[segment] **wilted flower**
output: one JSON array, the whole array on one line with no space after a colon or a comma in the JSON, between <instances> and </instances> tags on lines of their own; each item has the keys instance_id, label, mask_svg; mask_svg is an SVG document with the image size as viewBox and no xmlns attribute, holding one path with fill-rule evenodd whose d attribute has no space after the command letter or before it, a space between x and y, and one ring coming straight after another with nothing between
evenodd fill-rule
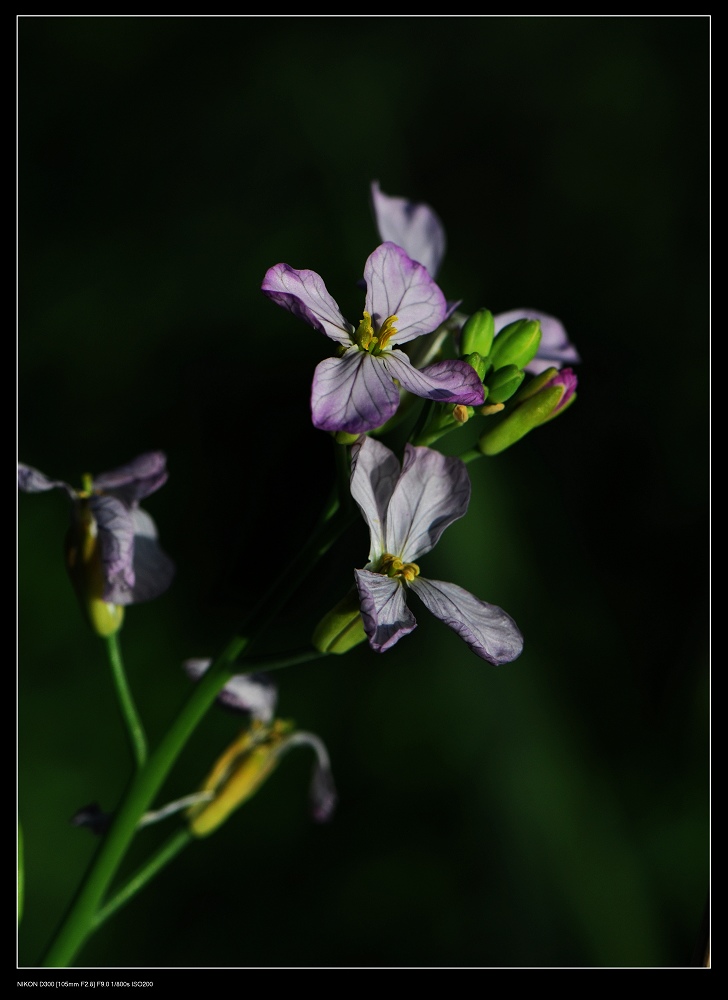
<instances>
[{"instance_id":1,"label":"wilted flower","mask_svg":"<svg viewBox=\"0 0 728 1000\"><path fill-rule=\"evenodd\" d=\"M239 735L218 760L200 789L200 802L187 811L191 832L198 838L212 833L236 809L250 798L271 774L285 753L297 746L308 746L314 751L315 759L309 794L309 800L312 818L319 823L331 819L336 803L336 794L327 749L318 736L308 732L294 731L291 722L277 720L268 726L255 719L250 728Z\"/></svg>"},{"instance_id":2,"label":"wilted flower","mask_svg":"<svg viewBox=\"0 0 728 1000\"><path fill-rule=\"evenodd\" d=\"M415 395L440 402L478 405L483 402L483 388L474 370L463 361L445 360L418 371L404 352L393 348L437 329L448 312L444 296L424 266L412 260L399 246L386 241L372 253L365 264L366 299L363 317L356 328L346 320L318 274L309 270L296 270L281 262L268 270L262 285L264 294L340 345L338 357L326 359L317 366L312 386L311 403L313 425L322 430L358 434L381 427L396 411L400 397L399 386Z\"/></svg>"},{"instance_id":3,"label":"wilted flower","mask_svg":"<svg viewBox=\"0 0 728 1000\"><path fill-rule=\"evenodd\" d=\"M374 181L371 186L372 205L380 237L401 246L411 258L424 265L434 280L441 265L446 245L444 228L439 218L429 205L387 195L382 192L378 182ZM571 342L561 321L548 314L528 308L518 308L494 315L496 335L507 325L521 319L538 320L541 324L541 341L536 355L524 369L532 374L538 374L545 369L580 362L579 354Z\"/></svg>"},{"instance_id":4,"label":"wilted flower","mask_svg":"<svg viewBox=\"0 0 728 1000\"><path fill-rule=\"evenodd\" d=\"M167 480L166 459L161 451L142 454L124 467L94 477L84 476L84 489L77 491L63 481L52 480L36 469L22 463L18 463L18 486L23 492L36 493L58 488L64 490L72 502L72 519L66 542L67 566L82 605L97 633L104 636L112 634L120 627L125 605L146 601L158 596L168 588L174 575L174 564L158 545L156 527L151 517L139 507L139 501L159 489Z\"/></svg>"},{"instance_id":5,"label":"wilted flower","mask_svg":"<svg viewBox=\"0 0 728 1000\"><path fill-rule=\"evenodd\" d=\"M402 469L394 454L378 440L363 436L353 447L352 494L369 526L371 543L368 566L355 572L365 630L372 648L383 653L416 627L416 621L406 602L407 591L411 589L432 613L457 633L478 656L494 664L510 662L522 652L522 635L513 620L500 608L486 603L454 584L424 579L415 560L429 552L436 544L446 527L466 513L470 497L470 482L464 462L428 448L406 445Z\"/></svg>"},{"instance_id":6,"label":"wilted flower","mask_svg":"<svg viewBox=\"0 0 728 1000\"><path fill-rule=\"evenodd\" d=\"M217 697L218 704L235 712L243 712L264 723L272 722L275 711L277 699L277 688L273 681L264 674L235 674L224 686ZM187 659L183 665L188 676L193 680L198 680L212 664L212 659Z\"/></svg>"}]
</instances>

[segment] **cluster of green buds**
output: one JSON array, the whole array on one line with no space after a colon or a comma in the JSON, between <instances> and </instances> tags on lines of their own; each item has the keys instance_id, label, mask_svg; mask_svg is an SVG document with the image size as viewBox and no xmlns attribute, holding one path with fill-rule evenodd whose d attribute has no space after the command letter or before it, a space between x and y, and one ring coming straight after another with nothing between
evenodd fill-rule
<instances>
[{"instance_id":1,"label":"cluster of green buds","mask_svg":"<svg viewBox=\"0 0 728 1000\"><path fill-rule=\"evenodd\" d=\"M570 368L558 369L552 366L536 376L527 379L526 368L537 355L541 340L541 324L539 320L524 318L506 325L496 336L495 319L488 309L480 309L469 317L462 327L460 338L460 357L476 371L483 382L484 402L482 406L442 406L432 413L417 439L416 444L430 445L439 438L463 425L476 415L488 417L488 429L478 437L477 448L484 455L495 455L516 442L531 430L555 416L575 399L576 377Z\"/></svg>"}]
</instances>

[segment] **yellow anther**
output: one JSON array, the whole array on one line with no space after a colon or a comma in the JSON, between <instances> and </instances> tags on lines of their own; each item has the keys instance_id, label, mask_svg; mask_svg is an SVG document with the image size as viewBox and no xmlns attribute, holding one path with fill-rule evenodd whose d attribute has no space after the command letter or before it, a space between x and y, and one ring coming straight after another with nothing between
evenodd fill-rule
<instances>
[{"instance_id":1,"label":"yellow anther","mask_svg":"<svg viewBox=\"0 0 728 1000\"><path fill-rule=\"evenodd\" d=\"M458 404L454 406L452 414L454 420L461 424L466 422L469 418L470 414L467 406L462 404Z\"/></svg>"},{"instance_id":2,"label":"yellow anther","mask_svg":"<svg viewBox=\"0 0 728 1000\"><path fill-rule=\"evenodd\" d=\"M504 403L496 403L494 404L487 404L480 409L480 413L485 416L493 415L503 410L504 408Z\"/></svg>"},{"instance_id":3,"label":"yellow anther","mask_svg":"<svg viewBox=\"0 0 728 1000\"><path fill-rule=\"evenodd\" d=\"M379 572L391 578L404 580L410 582L419 575L420 571L418 566L413 563L406 563L399 557L387 553L382 556L379 566Z\"/></svg>"},{"instance_id":4,"label":"yellow anther","mask_svg":"<svg viewBox=\"0 0 728 1000\"><path fill-rule=\"evenodd\" d=\"M398 317L396 315L392 315L385 320L380 329L379 334L377 352L378 352L387 347L390 338L397 333L397 329L394 324L398 321Z\"/></svg>"},{"instance_id":5,"label":"yellow anther","mask_svg":"<svg viewBox=\"0 0 728 1000\"><path fill-rule=\"evenodd\" d=\"M374 332L371 320L371 315L364 310L362 319L355 334L355 340L363 350L367 351L374 337Z\"/></svg>"}]
</instances>

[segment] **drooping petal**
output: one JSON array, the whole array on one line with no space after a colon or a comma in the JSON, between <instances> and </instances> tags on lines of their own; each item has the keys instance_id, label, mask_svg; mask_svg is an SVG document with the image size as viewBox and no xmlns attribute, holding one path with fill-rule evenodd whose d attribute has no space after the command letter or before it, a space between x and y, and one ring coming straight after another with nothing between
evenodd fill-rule
<instances>
[{"instance_id":1,"label":"drooping petal","mask_svg":"<svg viewBox=\"0 0 728 1000\"><path fill-rule=\"evenodd\" d=\"M459 635L476 655L495 665L511 662L519 656L523 647L522 634L510 616L499 607L483 602L467 591L453 584L429 580L418 577L409 584L431 613Z\"/></svg>"},{"instance_id":2,"label":"drooping petal","mask_svg":"<svg viewBox=\"0 0 728 1000\"><path fill-rule=\"evenodd\" d=\"M135 530L132 512L119 498L109 494L93 495L88 501L90 510L95 522L104 581L103 600L110 603L121 605L133 603L133 590L135 583L134 560L134 534Z\"/></svg>"},{"instance_id":3,"label":"drooping petal","mask_svg":"<svg viewBox=\"0 0 728 1000\"><path fill-rule=\"evenodd\" d=\"M386 521L386 551L401 558L405 562L413 562L433 548L446 528L466 513L470 497L471 485L465 464L459 459L425 447L416 447L406 444L403 469L392 495Z\"/></svg>"},{"instance_id":4,"label":"drooping petal","mask_svg":"<svg viewBox=\"0 0 728 1000\"><path fill-rule=\"evenodd\" d=\"M136 603L153 599L166 591L171 584L175 571L175 565L171 558L162 550L157 540L157 531L153 520L148 513L139 507L132 511L134 533L133 560L134 582L129 600L114 603Z\"/></svg>"},{"instance_id":5,"label":"drooping petal","mask_svg":"<svg viewBox=\"0 0 728 1000\"><path fill-rule=\"evenodd\" d=\"M389 316L397 315L396 332L391 336L390 344L404 343L436 329L447 315L448 309L445 297L424 266L411 259L402 248L391 242L385 242L375 249L366 262L364 276L367 286L366 309L376 323L382 324Z\"/></svg>"},{"instance_id":6,"label":"drooping petal","mask_svg":"<svg viewBox=\"0 0 728 1000\"><path fill-rule=\"evenodd\" d=\"M408 356L403 351L395 350L384 353L380 356L391 376L399 381L404 389L418 396L439 402L469 405L482 405L484 401L484 390L483 385L477 373L467 362L459 360L444 360L419 371L413 366Z\"/></svg>"},{"instance_id":7,"label":"drooping petal","mask_svg":"<svg viewBox=\"0 0 728 1000\"><path fill-rule=\"evenodd\" d=\"M404 198L388 196L382 192L377 181L371 183L372 204L380 237L383 241L390 241L402 247L413 260L419 262L427 269L431 276L435 278L445 253L446 243L444 226L437 215L427 204L413 202Z\"/></svg>"},{"instance_id":8,"label":"drooping petal","mask_svg":"<svg viewBox=\"0 0 728 1000\"><path fill-rule=\"evenodd\" d=\"M315 734L303 731L296 731L285 739L278 750L279 757L298 746L309 746L314 752L315 758L309 791L309 804L312 820L320 823L327 822L332 818L338 798L331 768L329 754L323 741Z\"/></svg>"},{"instance_id":9,"label":"drooping petal","mask_svg":"<svg viewBox=\"0 0 728 1000\"><path fill-rule=\"evenodd\" d=\"M416 626L416 620L406 604L404 587L400 581L371 571L356 569L355 576L361 602L361 613L370 646L378 652L383 652L390 648L403 636L413 631Z\"/></svg>"},{"instance_id":10,"label":"drooping petal","mask_svg":"<svg viewBox=\"0 0 728 1000\"><path fill-rule=\"evenodd\" d=\"M95 490L112 493L128 505L135 503L159 489L167 481L166 458L164 453L156 451L142 454L129 463L119 468L94 477L93 486Z\"/></svg>"},{"instance_id":11,"label":"drooping petal","mask_svg":"<svg viewBox=\"0 0 728 1000\"><path fill-rule=\"evenodd\" d=\"M272 267L267 271L262 286L262 290L266 296L336 342L348 347L352 342L353 327L343 316L337 303L328 292L322 278L311 270L296 270L283 262Z\"/></svg>"},{"instance_id":12,"label":"drooping petal","mask_svg":"<svg viewBox=\"0 0 728 1000\"><path fill-rule=\"evenodd\" d=\"M311 401L312 419L315 427L330 432L343 431L353 434L359 434L382 426L395 412L399 403L399 392L380 357L375 357L352 346L341 358L328 358L317 366L312 384Z\"/></svg>"},{"instance_id":13,"label":"drooping petal","mask_svg":"<svg viewBox=\"0 0 728 1000\"><path fill-rule=\"evenodd\" d=\"M541 324L541 341L535 358L524 369L535 376L549 367L561 367L567 364L580 362L580 356L571 342L561 321L551 315L531 309L521 308L498 314L494 317L496 334L507 325L521 319L539 320Z\"/></svg>"},{"instance_id":14,"label":"drooping petal","mask_svg":"<svg viewBox=\"0 0 728 1000\"><path fill-rule=\"evenodd\" d=\"M71 487L64 482L52 480L36 469L23 463L17 463L18 487L22 492L33 493L43 492L55 488L61 488L65 490L69 496L74 497L75 493Z\"/></svg>"},{"instance_id":15,"label":"drooping petal","mask_svg":"<svg viewBox=\"0 0 728 1000\"><path fill-rule=\"evenodd\" d=\"M400 472L400 463L392 451L376 439L364 435L352 447L351 456L352 460L351 491L352 496L360 508L370 530L370 544L369 561L373 562L385 553L385 528L387 511L392 494Z\"/></svg>"},{"instance_id":16,"label":"drooping petal","mask_svg":"<svg viewBox=\"0 0 728 1000\"><path fill-rule=\"evenodd\" d=\"M265 674L234 675L224 686L218 695L216 701L226 708L236 712L245 712L264 723L270 723L274 716L277 699L277 688L273 681ZM196 681L205 673L212 663L211 658L194 658L184 661L183 666L188 676Z\"/></svg>"}]
</instances>

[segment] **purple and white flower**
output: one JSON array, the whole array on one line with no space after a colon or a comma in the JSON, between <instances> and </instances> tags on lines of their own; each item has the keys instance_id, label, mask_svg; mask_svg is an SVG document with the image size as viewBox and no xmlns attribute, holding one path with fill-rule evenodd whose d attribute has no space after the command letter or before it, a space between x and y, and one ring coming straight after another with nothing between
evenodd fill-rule
<instances>
[{"instance_id":1,"label":"purple and white flower","mask_svg":"<svg viewBox=\"0 0 728 1000\"><path fill-rule=\"evenodd\" d=\"M152 599L167 591L174 574L174 564L158 544L156 527L151 517L139 507L139 501L159 489L167 481L166 458L162 452L150 452L139 456L127 465L95 477L86 477L85 488L78 492L65 482L50 479L37 469L18 463L18 486L21 491L35 493L56 489L64 490L72 502L71 540L87 568L84 577L85 583L99 590L93 597L108 604L122 606Z\"/></svg>"},{"instance_id":2,"label":"purple and white flower","mask_svg":"<svg viewBox=\"0 0 728 1000\"><path fill-rule=\"evenodd\" d=\"M416 620L407 605L407 594L411 589L432 613L460 636L475 654L495 665L513 661L522 652L523 638L514 621L499 607L486 603L456 585L423 578L415 561L433 549L446 527L467 513L471 488L466 466L462 461L425 447L406 445L402 468L394 453L374 438L363 437L352 447L351 491L370 529L369 561L366 568L354 571L364 626L371 648L383 653L416 627Z\"/></svg>"},{"instance_id":3,"label":"purple and white flower","mask_svg":"<svg viewBox=\"0 0 728 1000\"><path fill-rule=\"evenodd\" d=\"M281 262L267 271L261 288L269 298L339 344L339 356L326 359L317 366L312 386L311 407L314 426L325 431L358 434L381 427L395 413L400 399L400 387L420 397L444 403L475 405L483 403L483 387L474 369L461 360L444 360L418 371L406 353L394 348L435 330L449 312L443 293L423 265L412 260L400 246L386 241L371 254L365 265L366 300L363 316L357 327L346 320L318 274L309 270L297 270Z\"/></svg>"},{"instance_id":4,"label":"purple and white flower","mask_svg":"<svg viewBox=\"0 0 728 1000\"><path fill-rule=\"evenodd\" d=\"M381 191L378 181L373 181L371 187L372 206L380 237L401 246L412 258L425 266L434 280L441 265L446 245L444 228L439 218L429 205L410 201L404 198L388 196ZM560 320L548 314L529 308L518 308L494 315L496 336L507 325L521 319L538 320L541 324L541 340L537 354L524 370L535 375L550 367L560 367L580 362L580 357Z\"/></svg>"}]
</instances>

